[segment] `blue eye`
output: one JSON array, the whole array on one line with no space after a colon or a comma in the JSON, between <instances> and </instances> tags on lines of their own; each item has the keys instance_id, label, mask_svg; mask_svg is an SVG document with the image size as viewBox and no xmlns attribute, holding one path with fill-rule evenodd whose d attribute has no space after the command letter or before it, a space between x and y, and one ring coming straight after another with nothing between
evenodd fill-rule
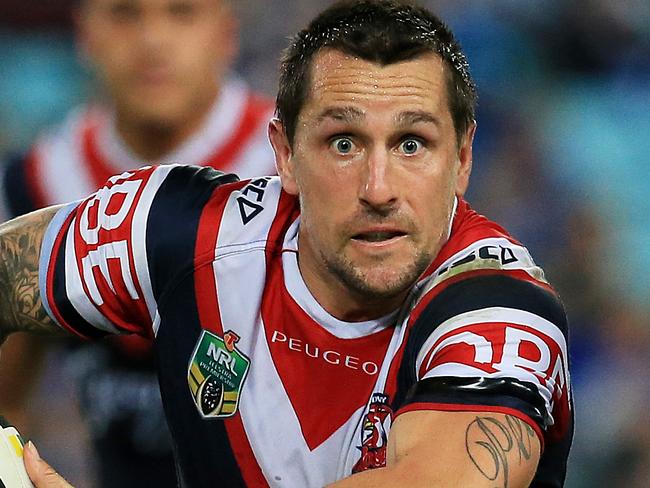
<instances>
[{"instance_id":1,"label":"blue eye","mask_svg":"<svg viewBox=\"0 0 650 488\"><path fill-rule=\"evenodd\" d=\"M354 149L354 144L350 138L346 137L339 137L332 140L331 145L335 151L341 154L349 154Z\"/></svg>"},{"instance_id":2,"label":"blue eye","mask_svg":"<svg viewBox=\"0 0 650 488\"><path fill-rule=\"evenodd\" d=\"M400 147L401 151L405 154L409 155L417 153L422 146L422 144L420 141L410 138L412 139L407 139L401 142Z\"/></svg>"}]
</instances>

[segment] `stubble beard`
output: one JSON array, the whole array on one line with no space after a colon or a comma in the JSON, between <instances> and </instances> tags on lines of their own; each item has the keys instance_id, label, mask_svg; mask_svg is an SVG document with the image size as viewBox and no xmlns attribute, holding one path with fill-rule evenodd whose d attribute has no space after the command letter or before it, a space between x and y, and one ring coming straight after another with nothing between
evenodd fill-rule
<instances>
[{"instance_id":1,"label":"stubble beard","mask_svg":"<svg viewBox=\"0 0 650 488\"><path fill-rule=\"evenodd\" d=\"M336 253L327 257L321 250L321 257L329 272L339 280L347 289L361 298L371 301L384 300L394 298L408 291L416 282L432 261L433 257L423 251L419 251L410 263L401 269L395 269L380 271L379 268L385 267L385 262L378 260L372 267L364 269L356 265L342 253Z\"/></svg>"}]
</instances>

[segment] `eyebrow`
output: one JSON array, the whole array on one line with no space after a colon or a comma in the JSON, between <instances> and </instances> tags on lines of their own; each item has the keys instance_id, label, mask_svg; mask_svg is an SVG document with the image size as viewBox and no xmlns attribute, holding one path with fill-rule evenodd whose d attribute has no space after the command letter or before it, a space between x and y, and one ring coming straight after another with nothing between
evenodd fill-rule
<instances>
[{"instance_id":1,"label":"eyebrow","mask_svg":"<svg viewBox=\"0 0 650 488\"><path fill-rule=\"evenodd\" d=\"M361 110L355 107L334 107L326 109L320 113L317 120L319 124L326 119L333 119L337 121L348 122L357 122L364 118L365 118L365 113Z\"/></svg>"},{"instance_id":2,"label":"eyebrow","mask_svg":"<svg viewBox=\"0 0 650 488\"><path fill-rule=\"evenodd\" d=\"M319 114L317 119L318 123L322 123L325 119L333 119L337 121L349 123L358 122L365 118L365 112L355 107L349 106L347 107L336 107L328 108ZM426 123L433 124L437 126L441 126L441 120L429 112L417 110L415 111L405 111L397 115L396 120L397 124L402 127L422 123Z\"/></svg>"},{"instance_id":3,"label":"eyebrow","mask_svg":"<svg viewBox=\"0 0 650 488\"><path fill-rule=\"evenodd\" d=\"M396 119L398 125L402 126L406 126L413 125L419 123L430 123L440 127L441 121L431 113L426 111L406 111L399 114Z\"/></svg>"}]
</instances>

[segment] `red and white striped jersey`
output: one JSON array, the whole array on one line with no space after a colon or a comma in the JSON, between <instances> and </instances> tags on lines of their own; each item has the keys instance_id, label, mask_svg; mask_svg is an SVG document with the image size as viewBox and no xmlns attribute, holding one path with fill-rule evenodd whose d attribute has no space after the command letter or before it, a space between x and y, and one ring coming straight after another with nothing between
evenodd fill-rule
<instances>
[{"instance_id":1,"label":"red and white striped jersey","mask_svg":"<svg viewBox=\"0 0 650 488\"><path fill-rule=\"evenodd\" d=\"M537 432L545 448L534 483L562 486L572 434L565 319L561 304L525 248L498 226L472 211L464 201L458 200L449 239L402 309L380 319L350 324L332 317L313 297L302 279L297 262L300 215L297 199L283 192L277 176L241 181L207 168L171 165L145 168L114 177L93 196L60 210L47 231L41 259L41 288L46 307L57 324L85 338L115 333L135 333L155 338L162 394L184 487L230 486L320 487L359 471L385 465L386 440L395 416L414 409L429 409L506 412L523 420Z\"/></svg>"},{"instance_id":2,"label":"red and white striped jersey","mask_svg":"<svg viewBox=\"0 0 650 488\"><path fill-rule=\"evenodd\" d=\"M205 122L196 133L175 150L158 161L143 161L126 146L117 132L113 112L107 107L99 105L85 105L73 110L61 124L47 131L39 137L25 158L12 160L5 171L0 185L4 198L0 198L0 215L14 217L45 206L64 203L83 198L100 188L110 176L144 165L178 163L214 167L223 171L234 173L243 178L275 173L274 158L267 135L267 125L273 114L273 102L251 91L243 81L233 78L225 82Z\"/></svg>"}]
</instances>

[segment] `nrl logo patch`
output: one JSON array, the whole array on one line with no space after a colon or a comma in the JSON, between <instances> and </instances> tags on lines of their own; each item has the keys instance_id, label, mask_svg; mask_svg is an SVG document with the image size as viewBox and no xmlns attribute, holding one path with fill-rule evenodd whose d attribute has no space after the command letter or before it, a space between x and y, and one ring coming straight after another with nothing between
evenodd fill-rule
<instances>
[{"instance_id":1,"label":"nrl logo patch","mask_svg":"<svg viewBox=\"0 0 650 488\"><path fill-rule=\"evenodd\" d=\"M226 418L234 415L238 408L240 393L250 365L250 360L235 346L241 337L231 331L227 331L222 338L208 331L203 330L192 355L188 368L188 383L195 405L203 418Z\"/></svg>"}]
</instances>

